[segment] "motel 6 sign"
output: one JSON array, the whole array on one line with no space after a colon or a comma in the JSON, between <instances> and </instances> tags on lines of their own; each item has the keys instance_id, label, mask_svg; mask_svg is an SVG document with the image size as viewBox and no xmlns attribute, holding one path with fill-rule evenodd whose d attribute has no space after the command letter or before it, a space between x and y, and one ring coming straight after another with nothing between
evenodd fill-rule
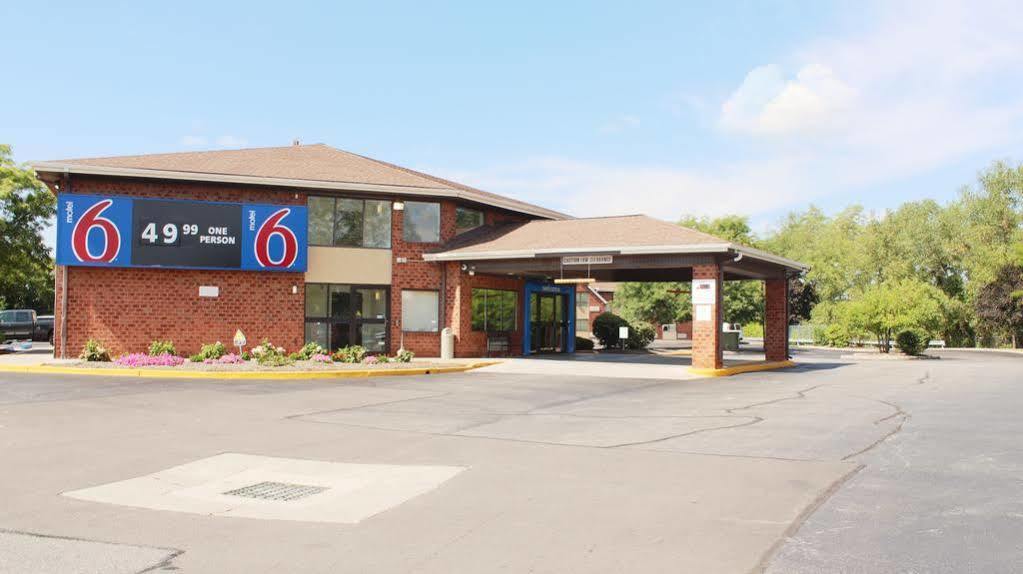
<instances>
[{"instance_id":1,"label":"motel 6 sign","mask_svg":"<svg viewBox=\"0 0 1023 574\"><path fill-rule=\"evenodd\" d=\"M304 272L307 265L307 207L298 205L243 204L68 194L59 194L58 198L57 263L62 265L122 267L152 267Z\"/></svg>"}]
</instances>

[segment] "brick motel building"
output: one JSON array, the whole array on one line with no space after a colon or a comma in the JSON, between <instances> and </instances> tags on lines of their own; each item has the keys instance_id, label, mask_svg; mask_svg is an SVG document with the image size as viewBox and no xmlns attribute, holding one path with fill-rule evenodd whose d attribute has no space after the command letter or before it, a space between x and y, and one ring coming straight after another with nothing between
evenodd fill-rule
<instances>
[{"instance_id":1,"label":"brick motel building","mask_svg":"<svg viewBox=\"0 0 1023 574\"><path fill-rule=\"evenodd\" d=\"M36 173L58 197L55 335L55 357L75 357L88 339L98 339L114 353L144 351L152 340L173 340L179 352L194 353L204 342L230 342L239 328L253 345L265 338L291 351L312 340L332 349L358 344L373 352L394 353L401 347L427 357L440 354L442 329L451 328L457 357L574 352L575 333L601 299L572 281L693 281L693 366L700 368L721 368L722 281L757 280L765 283L765 349L767 360L787 359L787 280L806 268L797 262L645 216L578 218L324 145L296 145L284 147L33 162Z\"/></svg>"}]
</instances>

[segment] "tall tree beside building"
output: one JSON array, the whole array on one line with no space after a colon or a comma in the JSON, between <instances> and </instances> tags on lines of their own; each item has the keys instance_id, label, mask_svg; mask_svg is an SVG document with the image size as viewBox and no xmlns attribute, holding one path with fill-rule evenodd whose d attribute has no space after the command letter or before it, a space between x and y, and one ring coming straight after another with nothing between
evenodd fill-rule
<instances>
[{"instance_id":1,"label":"tall tree beside building","mask_svg":"<svg viewBox=\"0 0 1023 574\"><path fill-rule=\"evenodd\" d=\"M1023 337L1023 267L1016 265L1006 265L999 273L995 280L981 288L976 298L976 311L983 330L992 335L1005 337L1010 341L1013 348L1018 348Z\"/></svg>"},{"instance_id":2,"label":"tall tree beside building","mask_svg":"<svg viewBox=\"0 0 1023 574\"><path fill-rule=\"evenodd\" d=\"M29 308L44 312L51 312L53 308L54 291L52 254L43 241L42 231L55 212L55 198L35 176L31 170L22 167L14 162L10 145L0 144L0 298L8 308Z\"/></svg>"}]
</instances>

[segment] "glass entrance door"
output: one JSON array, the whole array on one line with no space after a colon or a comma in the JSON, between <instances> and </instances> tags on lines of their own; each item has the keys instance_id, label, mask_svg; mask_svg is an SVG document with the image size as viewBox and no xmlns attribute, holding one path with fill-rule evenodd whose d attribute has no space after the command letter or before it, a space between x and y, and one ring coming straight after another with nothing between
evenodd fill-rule
<instances>
[{"instance_id":1,"label":"glass entrance door","mask_svg":"<svg viewBox=\"0 0 1023 574\"><path fill-rule=\"evenodd\" d=\"M546 293L532 293L530 304L530 352L535 353L542 353L561 352L565 351L565 339L567 328L567 311L563 295Z\"/></svg>"}]
</instances>

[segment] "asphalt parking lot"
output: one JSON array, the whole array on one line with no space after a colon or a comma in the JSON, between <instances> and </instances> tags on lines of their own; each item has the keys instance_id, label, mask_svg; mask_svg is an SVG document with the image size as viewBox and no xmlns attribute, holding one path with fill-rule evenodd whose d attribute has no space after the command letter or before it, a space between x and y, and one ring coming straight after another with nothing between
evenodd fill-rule
<instances>
[{"instance_id":1,"label":"asphalt parking lot","mask_svg":"<svg viewBox=\"0 0 1023 574\"><path fill-rule=\"evenodd\" d=\"M717 379L676 380L562 375L479 371L461 374L335 382L213 382L0 374L0 485L6 502L0 509L0 572L11 572L523 572L1016 572L1023 561L1023 452L1020 448L1023 356L945 352L938 361L848 363L835 353L808 352L797 369ZM146 479L166 499L197 503L200 496L169 479L182 467L204 471L223 460L272 460L300 482L340 465L339 484L355 469L417 474L416 469L448 469L429 484L331 499L349 514L317 513L317 495L306 498L289 516L243 517L202 507L154 509L153 497L129 486ZM98 491L117 500L78 494Z\"/></svg>"}]
</instances>

